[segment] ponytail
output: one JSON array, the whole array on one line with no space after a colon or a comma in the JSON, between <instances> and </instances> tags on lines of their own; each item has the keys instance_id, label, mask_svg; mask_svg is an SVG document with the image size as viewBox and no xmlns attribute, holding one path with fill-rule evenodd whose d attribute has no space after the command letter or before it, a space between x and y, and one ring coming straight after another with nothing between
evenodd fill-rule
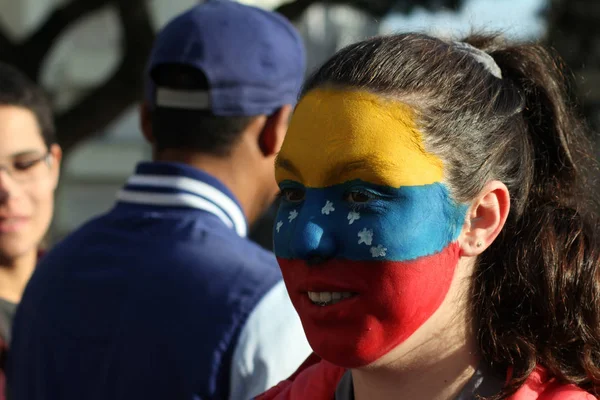
<instances>
[{"instance_id":1,"label":"ponytail","mask_svg":"<svg viewBox=\"0 0 600 400\"><path fill-rule=\"evenodd\" d=\"M564 382L576 384L596 395L600 394L600 260L598 235L597 168L584 127L573 111L567 97L567 82L560 63L539 45L522 45L503 47L493 38L473 36L466 41L490 54L502 70L503 80L522 95L524 106L519 116L526 126L527 137L523 138L524 160L528 160L532 171L517 192L521 194L514 202L505 228L490 248L480 256L475 277L473 306L476 320L479 324L478 341L484 359L500 371L512 370L511 377L505 391L497 398L502 399L515 392L537 366L542 366L553 376Z\"/></svg>"}]
</instances>

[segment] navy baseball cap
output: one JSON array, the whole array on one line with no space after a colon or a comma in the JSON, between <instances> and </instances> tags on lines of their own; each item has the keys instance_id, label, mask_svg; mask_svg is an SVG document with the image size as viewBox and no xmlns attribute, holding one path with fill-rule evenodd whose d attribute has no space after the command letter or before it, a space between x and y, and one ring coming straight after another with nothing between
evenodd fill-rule
<instances>
[{"instance_id":1,"label":"navy baseball cap","mask_svg":"<svg viewBox=\"0 0 600 400\"><path fill-rule=\"evenodd\" d=\"M173 19L158 33L147 67L146 99L152 108L159 107L209 111L216 116L240 116L269 115L285 104L295 104L304 78L305 68L305 50L299 34L290 22L279 14L227 0L207 0ZM177 90L156 86L152 79L152 71L162 64L181 64L198 69L206 76L209 90Z\"/></svg>"}]
</instances>

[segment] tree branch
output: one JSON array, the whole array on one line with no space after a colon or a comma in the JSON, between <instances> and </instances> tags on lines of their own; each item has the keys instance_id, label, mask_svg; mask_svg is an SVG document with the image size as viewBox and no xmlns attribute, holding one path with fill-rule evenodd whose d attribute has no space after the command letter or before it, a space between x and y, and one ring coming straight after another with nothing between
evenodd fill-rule
<instances>
[{"instance_id":1,"label":"tree branch","mask_svg":"<svg viewBox=\"0 0 600 400\"><path fill-rule=\"evenodd\" d=\"M298 0L282 5L276 8L275 11L281 14L291 21L294 21L300 18L301 16L306 10L311 5L318 2L317 0Z\"/></svg>"},{"instance_id":2,"label":"tree branch","mask_svg":"<svg viewBox=\"0 0 600 400\"><path fill-rule=\"evenodd\" d=\"M154 30L152 26L149 11L147 4L147 0L116 0L116 3L123 32L123 41L124 53L127 57L132 54L131 58L140 61L144 64L151 50L154 38Z\"/></svg>"},{"instance_id":3,"label":"tree branch","mask_svg":"<svg viewBox=\"0 0 600 400\"><path fill-rule=\"evenodd\" d=\"M38 78L43 61L56 40L64 30L74 22L110 3L110 0L71 0L70 2L55 10L46 20L24 43L19 46L19 53L23 55L25 62L23 66L28 75Z\"/></svg>"},{"instance_id":4,"label":"tree branch","mask_svg":"<svg viewBox=\"0 0 600 400\"><path fill-rule=\"evenodd\" d=\"M4 33L4 32L0 31L0 54L3 54L2 55L6 52L10 52L14 51L15 47Z\"/></svg>"},{"instance_id":5,"label":"tree branch","mask_svg":"<svg viewBox=\"0 0 600 400\"><path fill-rule=\"evenodd\" d=\"M133 85L127 64L122 62L113 76L105 83L88 94L73 107L56 117L57 133L57 139L66 154L79 143L103 131L110 123L116 119L130 106L137 100L138 96L136 91L137 85Z\"/></svg>"},{"instance_id":6,"label":"tree branch","mask_svg":"<svg viewBox=\"0 0 600 400\"><path fill-rule=\"evenodd\" d=\"M297 20L311 5L316 3L333 4L343 4L355 7L368 13L375 17L380 18L386 15L393 9L397 9L403 12L408 12L418 5L433 10L443 8L447 8L455 10L461 7L464 0L406 0L402 1L392 0L328 0L324 1L312 0L298 0L293 2L285 4L275 10L293 21Z\"/></svg>"},{"instance_id":7,"label":"tree branch","mask_svg":"<svg viewBox=\"0 0 600 400\"><path fill-rule=\"evenodd\" d=\"M58 141L66 153L79 143L103 131L108 125L119 117L131 106L140 100L143 89L145 64L153 42L154 34L145 0L115 0L123 30L122 47L123 58L117 70L109 80L95 89L80 101L72 108L57 117Z\"/></svg>"},{"instance_id":8,"label":"tree branch","mask_svg":"<svg viewBox=\"0 0 600 400\"><path fill-rule=\"evenodd\" d=\"M5 62L11 64L18 64L18 53L16 50L16 46L12 44L12 43L4 33L0 31L0 59Z\"/></svg>"}]
</instances>

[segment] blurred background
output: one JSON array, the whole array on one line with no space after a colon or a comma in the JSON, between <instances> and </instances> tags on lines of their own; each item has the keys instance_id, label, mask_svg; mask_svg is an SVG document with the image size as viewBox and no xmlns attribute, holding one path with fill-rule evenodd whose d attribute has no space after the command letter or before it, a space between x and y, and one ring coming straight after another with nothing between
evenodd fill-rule
<instances>
[{"instance_id":1,"label":"blurred background","mask_svg":"<svg viewBox=\"0 0 600 400\"><path fill-rule=\"evenodd\" d=\"M115 194L139 160L150 158L150 151L138 130L137 105L143 92L143 68L156 31L175 15L195 4L199 0L0 0L0 59L15 65L44 87L51 97L57 114L58 139L66 152L54 221L49 240L50 244L59 240L89 218L107 210L113 205ZM244 0L243 3L278 11L294 22L302 34L308 50L308 73L338 49L350 43L376 34L416 30L455 37L473 30L500 31L514 40L541 40L557 49L574 73L574 91L580 98L582 111L596 131L600 124L600 0L356 0L352 1L280 0ZM252 238L270 249L272 221L268 216L252 230Z\"/></svg>"}]
</instances>

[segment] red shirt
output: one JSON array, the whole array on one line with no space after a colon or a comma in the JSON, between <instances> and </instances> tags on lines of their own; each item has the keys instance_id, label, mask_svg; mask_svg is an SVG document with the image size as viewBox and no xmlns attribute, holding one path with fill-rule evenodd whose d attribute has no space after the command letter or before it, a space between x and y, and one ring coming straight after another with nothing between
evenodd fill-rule
<instances>
[{"instance_id":1,"label":"red shirt","mask_svg":"<svg viewBox=\"0 0 600 400\"><path fill-rule=\"evenodd\" d=\"M314 354L307 360L294 375L258 397L254 400L334 400L335 391L340 380L346 371L344 368L338 367L321 359ZM512 396L509 400L597 400L594 396L573 384L564 384L549 376L543 368L537 368L529 377L523 386Z\"/></svg>"}]
</instances>

